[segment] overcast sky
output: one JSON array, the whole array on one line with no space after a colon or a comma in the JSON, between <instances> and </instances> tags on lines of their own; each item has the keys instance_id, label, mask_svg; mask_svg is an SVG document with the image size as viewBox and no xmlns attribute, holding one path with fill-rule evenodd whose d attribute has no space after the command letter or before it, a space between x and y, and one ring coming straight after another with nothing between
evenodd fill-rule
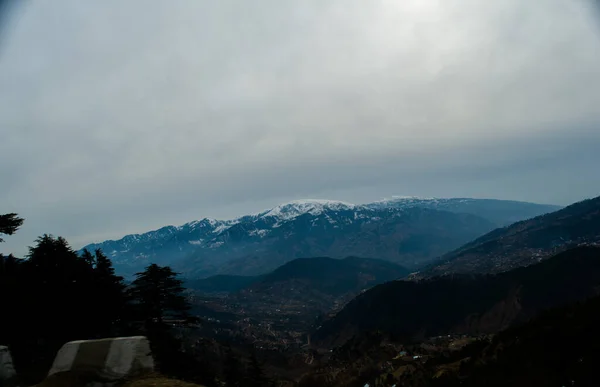
<instances>
[{"instance_id":1,"label":"overcast sky","mask_svg":"<svg viewBox=\"0 0 600 387\"><path fill-rule=\"evenodd\" d=\"M16 212L27 219L22 229L0 246L0 251L21 254L43 232L64 236L75 246L207 217L228 218L258 211L288 200L310 197L365 202L395 195L483 197L566 204L600 194L600 20L590 1L582 0L402 0L272 0L84 1L40 0L14 7L2 26L0 44L0 213Z\"/></svg>"}]
</instances>

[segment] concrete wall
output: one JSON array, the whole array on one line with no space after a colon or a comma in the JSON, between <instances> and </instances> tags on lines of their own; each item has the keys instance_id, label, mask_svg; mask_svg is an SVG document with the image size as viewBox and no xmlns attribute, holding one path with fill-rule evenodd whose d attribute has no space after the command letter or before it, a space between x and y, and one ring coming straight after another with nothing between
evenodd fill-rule
<instances>
[{"instance_id":1,"label":"concrete wall","mask_svg":"<svg viewBox=\"0 0 600 387\"><path fill-rule=\"evenodd\" d=\"M93 340L74 341L65 344L59 351L56 356L48 377L67 372L80 374L84 373L89 375L99 382L112 382L133 376L151 372L154 370L154 363L148 339L142 336L126 337Z\"/></svg>"},{"instance_id":2,"label":"concrete wall","mask_svg":"<svg viewBox=\"0 0 600 387\"><path fill-rule=\"evenodd\" d=\"M13 363L11 355L7 346L0 346L0 385L5 386L9 386L13 385L16 379L16 374Z\"/></svg>"}]
</instances>

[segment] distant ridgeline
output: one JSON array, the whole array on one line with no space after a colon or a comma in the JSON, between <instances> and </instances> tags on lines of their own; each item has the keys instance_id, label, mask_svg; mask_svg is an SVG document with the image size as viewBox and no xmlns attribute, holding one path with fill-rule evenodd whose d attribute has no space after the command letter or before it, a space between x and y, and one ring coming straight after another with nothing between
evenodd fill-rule
<instances>
[{"instance_id":1,"label":"distant ridgeline","mask_svg":"<svg viewBox=\"0 0 600 387\"><path fill-rule=\"evenodd\" d=\"M288 284L295 286L298 292L310 292L319 291L333 295L337 295L352 291L353 292L381 283L407 276L410 271L400 266L383 260L351 257L340 259L335 259L324 257L315 258L299 258L287 263L267 274L259 276L241 276L219 275L204 279L188 280L185 284L188 288L205 293L234 292L246 289L259 293L272 292L273 287L278 287L280 291L285 290Z\"/></svg>"},{"instance_id":2,"label":"distant ridgeline","mask_svg":"<svg viewBox=\"0 0 600 387\"><path fill-rule=\"evenodd\" d=\"M565 250L581 245L600 245L600 197L576 203L558 211L519 222L503 228L497 229L479 238L444 256L430 267L417 274L414 278L422 278L451 273L496 273L535 263Z\"/></svg>"},{"instance_id":3,"label":"distant ridgeline","mask_svg":"<svg viewBox=\"0 0 600 387\"><path fill-rule=\"evenodd\" d=\"M462 198L448 199L401 197L362 205L323 200L307 200L290 202L260 213L231 220L202 219L178 227L169 226L143 234L126 236L120 240L103 242L85 247L90 250L100 248L111 257L119 273L128 276L140 270L151 262L170 265L190 279L206 277L219 274L252 276L265 274L296 258L327 256L335 259L349 256L374 257L394 262L413 270L422 267L438 257L498 227L560 209L556 206L510 201Z\"/></svg>"}]
</instances>

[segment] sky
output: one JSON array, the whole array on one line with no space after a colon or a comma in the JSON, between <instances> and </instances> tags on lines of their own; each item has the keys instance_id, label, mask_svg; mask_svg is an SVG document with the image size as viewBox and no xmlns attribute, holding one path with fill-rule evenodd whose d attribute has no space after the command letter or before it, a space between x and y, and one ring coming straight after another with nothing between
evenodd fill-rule
<instances>
[{"instance_id":1,"label":"sky","mask_svg":"<svg viewBox=\"0 0 600 387\"><path fill-rule=\"evenodd\" d=\"M64 236L74 247L207 217L225 219L256 212L296 198L323 198L362 203L396 195L495 198L564 205L600 194L600 15L591 0L451 0L320 0L202 1L106 0L100 1L22 1L3 16L0 31L0 213L16 212L26 219L20 231L0 246L0 252L23 254L36 237L45 233Z\"/></svg>"}]
</instances>

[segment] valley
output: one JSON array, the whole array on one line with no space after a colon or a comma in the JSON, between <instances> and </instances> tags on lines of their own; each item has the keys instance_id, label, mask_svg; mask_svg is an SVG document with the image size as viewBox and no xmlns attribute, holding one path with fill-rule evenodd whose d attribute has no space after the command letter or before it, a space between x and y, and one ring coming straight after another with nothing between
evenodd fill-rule
<instances>
[{"instance_id":1,"label":"valley","mask_svg":"<svg viewBox=\"0 0 600 387\"><path fill-rule=\"evenodd\" d=\"M269 375L279 380L298 381L299 385L348 386L361 386L368 382L375 386L389 386L400 381L410 386L426 386L421 378L431 378L438 374L456 375L465 370L459 366L474 356L488 356L482 351L491 346L499 332L510 332L538 316L541 312L555 308L563 308L579 301L600 296L600 248L582 246L564 252L541 263L494 276L464 276L418 281L391 281L354 293L350 292L324 298L294 292L299 282L291 281L278 287L268 286L268 293L250 291L253 286L234 293L199 297L194 299L194 304L203 306L197 312L203 321L202 326L195 334L204 340L208 338L235 346L243 356L255 351L262 360Z\"/></svg>"},{"instance_id":2,"label":"valley","mask_svg":"<svg viewBox=\"0 0 600 387\"><path fill-rule=\"evenodd\" d=\"M473 355L480 356L498 334L528 322L545 310L564 307L575 302L600 295L600 238L594 227L598 201L594 199L537 218L492 231L491 236L535 222L543 235L545 221L557 229L577 227L577 238L546 248L543 257L532 256L532 261L506 260L506 269L496 273L482 269L472 273L448 272L443 276L421 277L407 269L387 261L356 258L335 259L329 258L296 259L285 264L272 272L254 276L219 275L190 281L190 296L196 308L195 313L204 321L197 335L233 345L243 354L257 351L270 375L291 385L361 386L368 382L373 386L390 386L400 380L410 386L421 386L420 378L431 378L435 375L457 375L463 369L459 367ZM479 243L477 239L456 251L466 251ZM586 223L572 223L583 217Z\"/></svg>"},{"instance_id":3,"label":"valley","mask_svg":"<svg viewBox=\"0 0 600 387\"><path fill-rule=\"evenodd\" d=\"M297 259L286 264L269 274L258 277L250 277L255 281L231 292L224 292L221 285L210 278L202 281L194 281L193 285L201 288L189 288L190 298L194 307L194 313L209 324L216 335L229 335L251 341L255 346L279 350L298 349L309 345L311 331L342 308L357 295L378 284L404 277L410 272L406 268L384 261L350 257L343 259L321 258ZM212 284L214 291L205 287L207 282ZM229 279L219 276L222 281L229 283Z\"/></svg>"}]
</instances>

